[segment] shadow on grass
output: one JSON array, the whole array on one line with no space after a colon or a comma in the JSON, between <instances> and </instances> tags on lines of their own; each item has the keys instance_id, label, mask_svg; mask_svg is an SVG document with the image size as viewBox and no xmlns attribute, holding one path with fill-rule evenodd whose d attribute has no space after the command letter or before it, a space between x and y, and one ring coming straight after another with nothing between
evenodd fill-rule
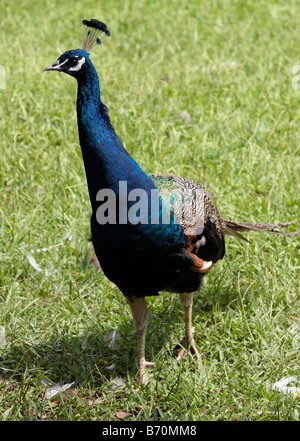
<instances>
[{"instance_id":1,"label":"shadow on grass","mask_svg":"<svg viewBox=\"0 0 300 441\"><path fill-rule=\"evenodd\" d=\"M135 379L137 374L137 355L136 334L133 326L132 319L124 318L118 325L119 338L116 347L112 346L105 339L107 332L107 326L91 327L77 335L70 335L70 332L61 328L49 339L33 344L23 340L11 342L3 352L1 358L2 377L17 377L27 374L34 377L45 376L57 384L75 382L77 386L93 385L98 387L110 380L114 375L126 379L128 375ZM146 358L150 361L162 350L166 357L174 357L177 353L165 348L170 348L171 337L175 335L178 344L184 333L183 309L176 298L173 302L165 302L166 306L159 310L155 309L155 301L151 308L146 340ZM193 316L201 320L201 312L207 316L214 303L224 308L234 300L238 299L235 283L231 281L226 289L219 289L223 278L223 274L214 280L206 294L195 298ZM161 293L162 296L172 295L176 297L176 294ZM114 364L114 369L110 368Z\"/></svg>"},{"instance_id":2,"label":"shadow on grass","mask_svg":"<svg viewBox=\"0 0 300 441\"><path fill-rule=\"evenodd\" d=\"M121 335L117 342L117 347L110 347L110 342L105 340L105 333L98 329L88 329L80 334L72 336L61 331L50 339L33 345L25 341L16 341L10 345L2 352L0 370L0 376L7 379L12 378L19 380L22 376L39 377L46 377L53 382L58 384L74 382L79 386L93 385L98 387L117 376L126 380L128 374L135 380L137 373L137 356L136 335L131 320L126 320L118 326L118 331ZM151 340L156 339L155 346L158 350L163 347L168 339L168 335L155 335L151 332L152 338L148 340L148 346L152 348ZM157 347L159 341L159 349Z\"/></svg>"}]
</instances>

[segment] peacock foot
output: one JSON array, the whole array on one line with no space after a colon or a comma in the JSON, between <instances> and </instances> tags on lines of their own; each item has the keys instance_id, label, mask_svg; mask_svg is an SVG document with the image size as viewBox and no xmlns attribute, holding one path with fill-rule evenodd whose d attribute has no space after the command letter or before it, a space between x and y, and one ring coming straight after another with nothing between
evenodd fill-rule
<instances>
[{"instance_id":1,"label":"peacock foot","mask_svg":"<svg viewBox=\"0 0 300 441\"><path fill-rule=\"evenodd\" d=\"M181 348L177 357L176 356L176 361L179 362L185 357L188 355L188 352L196 356L197 360L200 360L201 358L200 354L197 348L193 337L192 337L188 340L186 336L181 340L180 345L176 345L174 349L176 349Z\"/></svg>"},{"instance_id":2,"label":"peacock foot","mask_svg":"<svg viewBox=\"0 0 300 441\"><path fill-rule=\"evenodd\" d=\"M142 385L140 384L146 385L149 381L149 380L146 374L146 368L149 367L153 366L156 364L153 362L149 362L145 360L140 360L139 363L138 383L138 384Z\"/></svg>"}]
</instances>

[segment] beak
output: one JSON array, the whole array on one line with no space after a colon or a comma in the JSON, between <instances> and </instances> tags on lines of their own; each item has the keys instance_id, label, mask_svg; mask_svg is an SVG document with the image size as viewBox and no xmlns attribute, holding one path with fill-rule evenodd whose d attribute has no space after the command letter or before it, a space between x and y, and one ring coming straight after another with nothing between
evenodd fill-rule
<instances>
[{"instance_id":1,"label":"beak","mask_svg":"<svg viewBox=\"0 0 300 441\"><path fill-rule=\"evenodd\" d=\"M55 62L49 65L42 70L45 71L49 71L53 70L60 71L60 63L57 61L55 61Z\"/></svg>"}]
</instances>

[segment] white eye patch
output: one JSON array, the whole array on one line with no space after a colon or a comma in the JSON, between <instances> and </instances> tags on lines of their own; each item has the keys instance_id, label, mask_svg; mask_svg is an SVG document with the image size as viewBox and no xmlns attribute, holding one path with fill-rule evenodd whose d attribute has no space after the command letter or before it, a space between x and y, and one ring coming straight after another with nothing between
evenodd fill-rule
<instances>
[{"instance_id":1,"label":"white eye patch","mask_svg":"<svg viewBox=\"0 0 300 441\"><path fill-rule=\"evenodd\" d=\"M58 69L65 64L68 60L67 58L66 60L62 62L62 63L57 66L57 70Z\"/></svg>"},{"instance_id":2,"label":"white eye patch","mask_svg":"<svg viewBox=\"0 0 300 441\"><path fill-rule=\"evenodd\" d=\"M86 59L85 61L85 57L83 57L77 62L79 63L75 66L70 68L69 71L79 71L84 63L85 63Z\"/></svg>"}]
</instances>

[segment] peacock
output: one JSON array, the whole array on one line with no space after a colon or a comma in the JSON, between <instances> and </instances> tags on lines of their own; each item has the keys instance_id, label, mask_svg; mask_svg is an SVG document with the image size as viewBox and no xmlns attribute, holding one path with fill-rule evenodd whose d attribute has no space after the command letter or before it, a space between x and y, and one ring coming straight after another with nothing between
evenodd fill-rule
<instances>
[{"instance_id":1,"label":"peacock","mask_svg":"<svg viewBox=\"0 0 300 441\"><path fill-rule=\"evenodd\" d=\"M222 218L208 193L203 186L191 179L169 175L148 174L144 171L123 146L112 125L107 108L101 100L98 74L90 58L90 51L93 46L102 42L100 38L112 35L104 22L95 19L83 20L84 34L82 49L69 50L64 53L53 63L46 67L43 71L54 71L66 73L76 79L78 84L77 97L77 119L79 136L92 211L90 224L93 246L102 269L107 278L115 284L125 296L130 306L137 335L138 369L138 383L147 383L146 367L154 365L145 359L145 340L149 312L144 297L157 295L162 291L178 293L180 302L184 309L185 333L177 359L179 362L189 351L199 359L200 355L193 338L192 317L193 294L199 290L205 275L216 262L225 256L225 234L231 234L243 238L239 231L256 230L293 236L294 232L285 233L279 232L275 229L287 227L295 221L274 225L232 221Z\"/></svg>"}]
</instances>

